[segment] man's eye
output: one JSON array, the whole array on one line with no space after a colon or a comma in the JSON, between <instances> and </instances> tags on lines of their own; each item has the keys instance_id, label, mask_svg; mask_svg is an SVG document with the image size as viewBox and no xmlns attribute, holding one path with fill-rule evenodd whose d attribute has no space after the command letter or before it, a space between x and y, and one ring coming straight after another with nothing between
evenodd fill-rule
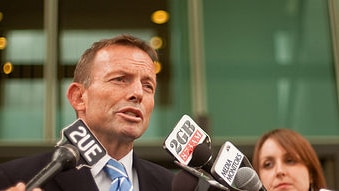
<instances>
[{"instance_id":1,"label":"man's eye","mask_svg":"<svg viewBox=\"0 0 339 191\"><path fill-rule=\"evenodd\" d=\"M123 82L124 81L124 77L120 76L122 77L116 77L111 80L113 81Z\"/></svg>"},{"instance_id":2,"label":"man's eye","mask_svg":"<svg viewBox=\"0 0 339 191\"><path fill-rule=\"evenodd\" d=\"M146 84L148 83L144 84L144 87L148 90L152 92L154 91L154 86L151 84Z\"/></svg>"}]
</instances>

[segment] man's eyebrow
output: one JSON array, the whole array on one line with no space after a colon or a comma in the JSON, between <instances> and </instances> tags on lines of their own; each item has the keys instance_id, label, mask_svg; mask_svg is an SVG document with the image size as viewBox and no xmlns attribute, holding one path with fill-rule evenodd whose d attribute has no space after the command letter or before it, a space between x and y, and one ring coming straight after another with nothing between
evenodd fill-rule
<instances>
[{"instance_id":1,"label":"man's eyebrow","mask_svg":"<svg viewBox=\"0 0 339 191\"><path fill-rule=\"evenodd\" d=\"M141 79L145 81L149 81L152 82L155 86L157 82L156 80L157 79L150 76L146 76L143 78Z\"/></svg>"}]
</instances>

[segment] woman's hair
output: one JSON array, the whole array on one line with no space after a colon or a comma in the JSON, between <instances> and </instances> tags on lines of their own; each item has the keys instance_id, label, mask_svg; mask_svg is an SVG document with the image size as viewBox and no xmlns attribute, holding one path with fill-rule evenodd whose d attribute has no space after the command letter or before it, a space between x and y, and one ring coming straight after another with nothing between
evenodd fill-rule
<instances>
[{"instance_id":1,"label":"woman's hair","mask_svg":"<svg viewBox=\"0 0 339 191\"><path fill-rule=\"evenodd\" d=\"M72 81L76 82L81 83L85 85L85 87L89 85L90 83L90 72L92 65L92 63L95 57L97 52L103 48L111 46L118 45L133 47L138 48L143 51L147 53L152 60L154 62L158 62L158 56L156 51L149 45L144 41L140 39L130 35L123 34L113 38L108 39L104 39L97 42L94 42L91 47L84 52L80 58L76 66L74 73L74 80Z\"/></svg>"},{"instance_id":2,"label":"woman's hair","mask_svg":"<svg viewBox=\"0 0 339 191\"><path fill-rule=\"evenodd\" d=\"M255 170L259 173L259 169L260 165L259 156L262 146L267 139L272 139L275 141L283 148L292 156L300 158L300 160L307 168L309 172L313 189L318 190L326 187L326 182L323 173L322 168L317 155L315 151L311 145L303 136L296 132L290 129L280 128L282 129L276 129L268 132L261 136L255 145L252 161L252 164Z\"/></svg>"}]
</instances>

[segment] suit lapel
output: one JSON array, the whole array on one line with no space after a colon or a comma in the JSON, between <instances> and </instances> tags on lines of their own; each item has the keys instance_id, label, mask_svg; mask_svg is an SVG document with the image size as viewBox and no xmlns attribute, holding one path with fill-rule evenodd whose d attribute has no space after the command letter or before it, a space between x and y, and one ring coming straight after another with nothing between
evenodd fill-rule
<instances>
[{"instance_id":1,"label":"suit lapel","mask_svg":"<svg viewBox=\"0 0 339 191\"><path fill-rule=\"evenodd\" d=\"M143 159L138 158L134 153L133 156L133 165L138 175L139 186L139 190L141 191L145 190L146 191L157 191L162 190L161 188L157 188L157 177L153 176L153 174L152 169L148 169L144 164L146 164L141 160Z\"/></svg>"},{"instance_id":2,"label":"suit lapel","mask_svg":"<svg viewBox=\"0 0 339 191\"><path fill-rule=\"evenodd\" d=\"M160 190L165 191L169 191L171 190L171 186L172 180L174 175L169 172L171 171L167 171L159 167L155 164L149 161L148 161L138 158L134 153L133 158L133 165L137 172L138 176L139 183L139 187L140 191L158 191Z\"/></svg>"},{"instance_id":3,"label":"suit lapel","mask_svg":"<svg viewBox=\"0 0 339 191\"><path fill-rule=\"evenodd\" d=\"M144 171L143 167L140 163L140 161L138 157L134 154L134 151L133 153L133 166L136 170L138 176L139 186L139 190L149 190L147 182L147 180L148 180L150 179L146 176L148 176L147 174L143 175L142 172Z\"/></svg>"}]
</instances>

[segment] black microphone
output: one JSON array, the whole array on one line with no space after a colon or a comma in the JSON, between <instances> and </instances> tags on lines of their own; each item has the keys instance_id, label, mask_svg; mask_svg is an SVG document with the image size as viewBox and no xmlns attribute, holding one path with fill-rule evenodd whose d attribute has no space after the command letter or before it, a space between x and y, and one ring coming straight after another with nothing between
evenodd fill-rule
<instances>
[{"instance_id":1,"label":"black microphone","mask_svg":"<svg viewBox=\"0 0 339 191\"><path fill-rule=\"evenodd\" d=\"M233 144L227 141L221 147L215 161L212 157L212 153L208 144L202 143L196 146L192 154L192 158L190 161L189 166L202 169L213 177L217 181L224 186L228 188L232 191L238 191L242 190L253 191L266 191L249 161L246 156L237 149ZM254 187L255 183L259 185L259 188ZM234 184L237 179L238 184Z\"/></svg>"},{"instance_id":2,"label":"black microphone","mask_svg":"<svg viewBox=\"0 0 339 191\"><path fill-rule=\"evenodd\" d=\"M70 125L62 129L61 134L61 138L57 145L71 144L71 145L75 146L80 154L80 157L84 160L80 160L76 167L79 169L85 167L91 168L95 164L107 155L107 152L100 142L91 131L87 124L83 120L79 118Z\"/></svg>"},{"instance_id":3,"label":"black microphone","mask_svg":"<svg viewBox=\"0 0 339 191\"><path fill-rule=\"evenodd\" d=\"M234 179L234 183L236 187L242 190L253 191L266 191L266 189L262 184L257 174L252 168L248 167L243 167L239 168L236 175Z\"/></svg>"},{"instance_id":4,"label":"black microphone","mask_svg":"<svg viewBox=\"0 0 339 191\"><path fill-rule=\"evenodd\" d=\"M214 161L212 157L212 152L209 145L205 143L200 143L202 144L198 144L194 149L192 153L192 157L188 165L188 166L198 168L204 169L203 170L210 174L211 173L211 169L213 165Z\"/></svg>"},{"instance_id":5,"label":"black microphone","mask_svg":"<svg viewBox=\"0 0 339 191\"><path fill-rule=\"evenodd\" d=\"M27 191L31 191L33 188L42 187L46 182L52 178L57 174L62 171L64 171L75 167L79 159L79 152L77 148L72 145L68 144L64 144L66 145L59 146L53 154L51 162L48 164L37 174L27 183L26 188Z\"/></svg>"},{"instance_id":6,"label":"black microphone","mask_svg":"<svg viewBox=\"0 0 339 191\"><path fill-rule=\"evenodd\" d=\"M253 168L250 162L244 154L234 146L231 142L227 141L222 145L215 160L212 159L211 146L211 141L209 135L205 132L188 116L184 115L164 142L163 147L166 150L179 161L177 163L192 169L196 168L196 169L205 171L209 175L210 179L215 181L232 191L241 191L239 188L235 187L234 182L235 177L239 168L246 167Z\"/></svg>"},{"instance_id":7,"label":"black microphone","mask_svg":"<svg viewBox=\"0 0 339 191\"><path fill-rule=\"evenodd\" d=\"M107 155L107 152L83 120L79 118L72 123L68 126L62 129L61 134L61 138L56 145L58 149L54 153L51 162L47 165L36 175L27 183L26 187L28 191L32 190L32 189L37 187L41 187L49 180L57 174L62 171L70 169L75 168L79 169L83 167L87 167L90 168ZM79 160L80 157L83 160Z\"/></svg>"},{"instance_id":8,"label":"black microphone","mask_svg":"<svg viewBox=\"0 0 339 191\"><path fill-rule=\"evenodd\" d=\"M197 145L194 149L192 153L192 157L188 165L188 167L186 167L186 171L191 170L187 173L183 175L180 176L182 176L180 180L182 183L177 185L181 185L185 184L187 178L187 181L188 180L192 179L192 175L194 175L195 179L195 183L189 183L190 185L188 186L192 186L192 185L196 186L194 190L195 191L216 191L225 190L230 191L229 187L225 187L229 185L225 185L221 184L217 181L216 181L211 173L211 169L213 165L214 161L212 157L212 152L208 143L202 143ZM196 170L202 168L203 172ZM191 179L186 177L190 175ZM193 189L189 189L187 190L192 190L193 191Z\"/></svg>"},{"instance_id":9,"label":"black microphone","mask_svg":"<svg viewBox=\"0 0 339 191\"><path fill-rule=\"evenodd\" d=\"M177 172L172 181L172 191L229 191L229 189L219 183L211 177L206 175L203 173L193 168L179 162L175 161L176 164L181 167L181 171Z\"/></svg>"}]
</instances>

